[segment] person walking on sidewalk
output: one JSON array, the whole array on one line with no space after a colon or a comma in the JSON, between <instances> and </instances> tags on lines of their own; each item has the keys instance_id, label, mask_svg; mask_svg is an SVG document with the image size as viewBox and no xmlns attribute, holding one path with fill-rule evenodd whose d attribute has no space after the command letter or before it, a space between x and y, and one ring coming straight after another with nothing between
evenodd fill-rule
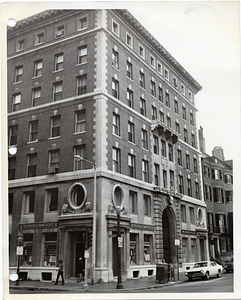
<instances>
[{"instance_id":1,"label":"person walking on sidewalk","mask_svg":"<svg viewBox=\"0 0 241 300\"><path fill-rule=\"evenodd\" d=\"M56 286L58 284L58 280L61 275L62 281L62 285L64 285L64 278L63 271L64 273L63 268L63 261L61 260L59 260L59 267L57 277L55 283Z\"/></svg>"}]
</instances>

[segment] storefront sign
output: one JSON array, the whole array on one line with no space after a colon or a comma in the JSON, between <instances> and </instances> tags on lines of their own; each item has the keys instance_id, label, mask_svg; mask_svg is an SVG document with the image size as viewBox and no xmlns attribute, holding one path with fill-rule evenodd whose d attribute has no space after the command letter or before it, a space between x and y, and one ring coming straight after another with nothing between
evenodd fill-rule
<instances>
[{"instance_id":1,"label":"storefront sign","mask_svg":"<svg viewBox=\"0 0 241 300\"><path fill-rule=\"evenodd\" d=\"M145 230L154 231L154 226L150 225L140 224L134 223L130 223L130 227L133 229Z\"/></svg>"},{"instance_id":2,"label":"storefront sign","mask_svg":"<svg viewBox=\"0 0 241 300\"><path fill-rule=\"evenodd\" d=\"M196 235L196 231L186 230L182 229L181 232L183 234Z\"/></svg>"},{"instance_id":3,"label":"storefront sign","mask_svg":"<svg viewBox=\"0 0 241 300\"><path fill-rule=\"evenodd\" d=\"M17 246L16 251L16 255L23 255L23 246Z\"/></svg>"},{"instance_id":4,"label":"storefront sign","mask_svg":"<svg viewBox=\"0 0 241 300\"><path fill-rule=\"evenodd\" d=\"M58 222L43 222L41 223L33 223L19 224L19 228L20 230L35 229L41 229L50 228L54 228L58 227Z\"/></svg>"}]
</instances>

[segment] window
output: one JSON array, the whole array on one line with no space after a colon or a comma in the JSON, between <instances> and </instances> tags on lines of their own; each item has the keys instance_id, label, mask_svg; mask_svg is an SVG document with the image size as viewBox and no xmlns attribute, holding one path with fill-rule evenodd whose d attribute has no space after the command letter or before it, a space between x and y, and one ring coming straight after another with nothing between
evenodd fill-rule
<instances>
[{"instance_id":1,"label":"window","mask_svg":"<svg viewBox=\"0 0 241 300\"><path fill-rule=\"evenodd\" d=\"M8 180L14 180L15 178L16 162L16 157L10 157L8 160Z\"/></svg>"},{"instance_id":2,"label":"window","mask_svg":"<svg viewBox=\"0 0 241 300\"><path fill-rule=\"evenodd\" d=\"M35 153L27 155L27 177L35 177L37 173L37 153Z\"/></svg>"},{"instance_id":3,"label":"window","mask_svg":"<svg viewBox=\"0 0 241 300\"><path fill-rule=\"evenodd\" d=\"M213 232L214 221L213 218L213 213L212 212L208 212L207 215L207 219L209 232Z\"/></svg>"},{"instance_id":4,"label":"window","mask_svg":"<svg viewBox=\"0 0 241 300\"><path fill-rule=\"evenodd\" d=\"M142 180L146 182L150 181L149 180L149 170L148 161L147 161L143 159L142 162Z\"/></svg>"},{"instance_id":5,"label":"window","mask_svg":"<svg viewBox=\"0 0 241 300\"><path fill-rule=\"evenodd\" d=\"M60 116L53 116L55 117L51 117L51 125L50 138L56 137L60 136Z\"/></svg>"},{"instance_id":6,"label":"window","mask_svg":"<svg viewBox=\"0 0 241 300\"><path fill-rule=\"evenodd\" d=\"M137 264L138 260L137 261L138 245L138 234L130 233L130 263L131 265L136 264Z\"/></svg>"},{"instance_id":7,"label":"window","mask_svg":"<svg viewBox=\"0 0 241 300\"><path fill-rule=\"evenodd\" d=\"M197 182L195 182L195 195L198 200L200 196L199 191L199 183Z\"/></svg>"},{"instance_id":8,"label":"window","mask_svg":"<svg viewBox=\"0 0 241 300\"><path fill-rule=\"evenodd\" d=\"M216 225L218 229L219 233L225 233L225 215L221 214L217 214L215 215L216 219Z\"/></svg>"},{"instance_id":9,"label":"window","mask_svg":"<svg viewBox=\"0 0 241 300\"><path fill-rule=\"evenodd\" d=\"M157 63L157 69L158 73L162 74L162 64L158 62Z\"/></svg>"},{"instance_id":10,"label":"window","mask_svg":"<svg viewBox=\"0 0 241 300\"><path fill-rule=\"evenodd\" d=\"M210 168L206 166L204 166L204 176L206 177L210 177Z\"/></svg>"},{"instance_id":11,"label":"window","mask_svg":"<svg viewBox=\"0 0 241 300\"><path fill-rule=\"evenodd\" d=\"M9 146L16 145L17 145L18 128L18 125L13 125L9 127Z\"/></svg>"},{"instance_id":12,"label":"window","mask_svg":"<svg viewBox=\"0 0 241 300\"><path fill-rule=\"evenodd\" d=\"M12 215L13 205L14 193L8 193L8 214L11 215Z\"/></svg>"},{"instance_id":13,"label":"window","mask_svg":"<svg viewBox=\"0 0 241 300\"><path fill-rule=\"evenodd\" d=\"M80 30L84 29L88 27L88 20L87 16L85 16L81 18L80 17L78 26L79 30Z\"/></svg>"},{"instance_id":14,"label":"window","mask_svg":"<svg viewBox=\"0 0 241 300\"><path fill-rule=\"evenodd\" d=\"M22 80L23 70L23 66L19 66L15 68L15 83L23 81Z\"/></svg>"},{"instance_id":15,"label":"window","mask_svg":"<svg viewBox=\"0 0 241 300\"><path fill-rule=\"evenodd\" d=\"M24 210L24 214L29 214L34 213L35 197L35 191L30 191L25 193Z\"/></svg>"},{"instance_id":16,"label":"window","mask_svg":"<svg viewBox=\"0 0 241 300\"><path fill-rule=\"evenodd\" d=\"M166 116L167 124L168 127L171 127L171 118L168 116Z\"/></svg>"},{"instance_id":17,"label":"window","mask_svg":"<svg viewBox=\"0 0 241 300\"><path fill-rule=\"evenodd\" d=\"M136 176L135 158L135 156L131 154L128 154L128 176L135 178Z\"/></svg>"},{"instance_id":18,"label":"window","mask_svg":"<svg viewBox=\"0 0 241 300\"><path fill-rule=\"evenodd\" d=\"M163 140L161 140L162 149L161 152L163 153L161 153L163 157L166 157L166 142Z\"/></svg>"},{"instance_id":19,"label":"window","mask_svg":"<svg viewBox=\"0 0 241 300\"><path fill-rule=\"evenodd\" d=\"M62 82L56 82L58 83L54 83L53 88L53 101L57 101L62 99Z\"/></svg>"},{"instance_id":20,"label":"window","mask_svg":"<svg viewBox=\"0 0 241 300\"><path fill-rule=\"evenodd\" d=\"M188 98L191 102L192 100L192 94L189 90L188 94Z\"/></svg>"},{"instance_id":21,"label":"window","mask_svg":"<svg viewBox=\"0 0 241 300\"><path fill-rule=\"evenodd\" d=\"M140 113L144 116L146 116L146 103L145 99L141 98L140 99Z\"/></svg>"},{"instance_id":22,"label":"window","mask_svg":"<svg viewBox=\"0 0 241 300\"><path fill-rule=\"evenodd\" d=\"M185 94L185 87L182 83L181 86L181 90L182 94L186 95Z\"/></svg>"},{"instance_id":23,"label":"window","mask_svg":"<svg viewBox=\"0 0 241 300\"><path fill-rule=\"evenodd\" d=\"M192 112L190 112L190 124L193 125L194 125L194 117Z\"/></svg>"},{"instance_id":24,"label":"window","mask_svg":"<svg viewBox=\"0 0 241 300\"><path fill-rule=\"evenodd\" d=\"M55 55L55 71L58 71L63 69L63 65L64 57L63 53L62 53Z\"/></svg>"},{"instance_id":25,"label":"window","mask_svg":"<svg viewBox=\"0 0 241 300\"><path fill-rule=\"evenodd\" d=\"M130 47L132 48L133 46L133 40L132 36L130 36L127 32L126 37L126 44Z\"/></svg>"},{"instance_id":26,"label":"window","mask_svg":"<svg viewBox=\"0 0 241 300\"><path fill-rule=\"evenodd\" d=\"M212 190L211 186L210 186L206 184L205 185L205 199L208 201L212 201Z\"/></svg>"},{"instance_id":27,"label":"window","mask_svg":"<svg viewBox=\"0 0 241 300\"><path fill-rule=\"evenodd\" d=\"M158 164L154 163L154 182L156 186L159 186L160 182L159 178L160 174L160 168Z\"/></svg>"},{"instance_id":28,"label":"window","mask_svg":"<svg viewBox=\"0 0 241 300\"><path fill-rule=\"evenodd\" d=\"M115 147L113 147L112 150L112 170L115 172L121 172L121 168L120 153L120 149L119 149Z\"/></svg>"},{"instance_id":29,"label":"window","mask_svg":"<svg viewBox=\"0 0 241 300\"><path fill-rule=\"evenodd\" d=\"M36 121L31 121L29 124L29 142L39 141L38 140L38 127L39 123L38 120L34 120Z\"/></svg>"},{"instance_id":30,"label":"window","mask_svg":"<svg viewBox=\"0 0 241 300\"><path fill-rule=\"evenodd\" d=\"M184 128L184 142L188 143L188 132L186 128Z\"/></svg>"},{"instance_id":31,"label":"window","mask_svg":"<svg viewBox=\"0 0 241 300\"><path fill-rule=\"evenodd\" d=\"M213 188L214 202L220 203L224 203L224 194L223 189L218 187L215 187Z\"/></svg>"},{"instance_id":32,"label":"window","mask_svg":"<svg viewBox=\"0 0 241 300\"><path fill-rule=\"evenodd\" d=\"M150 56L150 63L153 68L155 68L155 58L152 56Z\"/></svg>"},{"instance_id":33,"label":"window","mask_svg":"<svg viewBox=\"0 0 241 300\"><path fill-rule=\"evenodd\" d=\"M178 88L178 85L177 78L173 76L173 83L174 87Z\"/></svg>"},{"instance_id":34,"label":"window","mask_svg":"<svg viewBox=\"0 0 241 300\"><path fill-rule=\"evenodd\" d=\"M177 153L178 165L181 166L182 166L182 151L179 149L177 149Z\"/></svg>"},{"instance_id":35,"label":"window","mask_svg":"<svg viewBox=\"0 0 241 300\"><path fill-rule=\"evenodd\" d=\"M21 97L21 93L16 93L18 94L13 95L13 112L16 111L20 110Z\"/></svg>"},{"instance_id":36,"label":"window","mask_svg":"<svg viewBox=\"0 0 241 300\"><path fill-rule=\"evenodd\" d=\"M112 96L113 96L118 99L119 99L119 83L116 79L112 78Z\"/></svg>"},{"instance_id":37,"label":"window","mask_svg":"<svg viewBox=\"0 0 241 300\"><path fill-rule=\"evenodd\" d=\"M229 184L233 184L233 176L230 174L226 174L224 175L225 183Z\"/></svg>"},{"instance_id":38,"label":"window","mask_svg":"<svg viewBox=\"0 0 241 300\"><path fill-rule=\"evenodd\" d=\"M46 266L54 266L56 265L57 257L57 234L56 232L52 232L50 233L46 233L44 234L45 238L44 249L44 261L43 265Z\"/></svg>"},{"instance_id":39,"label":"window","mask_svg":"<svg viewBox=\"0 0 241 300\"><path fill-rule=\"evenodd\" d=\"M41 60L37 60L36 62L35 60L34 67L34 77L42 76L43 61Z\"/></svg>"},{"instance_id":40,"label":"window","mask_svg":"<svg viewBox=\"0 0 241 300\"><path fill-rule=\"evenodd\" d=\"M155 154L159 154L159 140L157 136L153 135L153 151Z\"/></svg>"},{"instance_id":41,"label":"window","mask_svg":"<svg viewBox=\"0 0 241 300\"><path fill-rule=\"evenodd\" d=\"M167 171L165 170L163 170L163 187L166 188L167 188Z\"/></svg>"},{"instance_id":42,"label":"window","mask_svg":"<svg viewBox=\"0 0 241 300\"><path fill-rule=\"evenodd\" d=\"M183 194L184 192L183 177L182 175L178 175L178 189L179 193Z\"/></svg>"},{"instance_id":43,"label":"window","mask_svg":"<svg viewBox=\"0 0 241 300\"><path fill-rule=\"evenodd\" d=\"M62 26L58 26L56 30L56 37L59 37L64 36L64 25L60 25Z\"/></svg>"},{"instance_id":44,"label":"window","mask_svg":"<svg viewBox=\"0 0 241 300\"><path fill-rule=\"evenodd\" d=\"M76 112L75 113L75 133L85 132L86 130L86 112L85 110L81 110Z\"/></svg>"},{"instance_id":45,"label":"window","mask_svg":"<svg viewBox=\"0 0 241 300\"><path fill-rule=\"evenodd\" d=\"M183 110L183 119L186 120L187 119L186 114L186 107L183 106L182 108Z\"/></svg>"},{"instance_id":46,"label":"window","mask_svg":"<svg viewBox=\"0 0 241 300\"><path fill-rule=\"evenodd\" d=\"M40 88L36 88L32 90L32 106L38 106L40 104L41 96L41 88L39 87Z\"/></svg>"},{"instance_id":47,"label":"window","mask_svg":"<svg viewBox=\"0 0 241 300\"><path fill-rule=\"evenodd\" d=\"M160 87L158 87L159 95L159 102L160 100L163 104L163 89Z\"/></svg>"},{"instance_id":48,"label":"window","mask_svg":"<svg viewBox=\"0 0 241 300\"><path fill-rule=\"evenodd\" d=\"M134 107L133 96L133 91L131 91L131 90L127 88L127 103L129 107L133 108Z\"/></svg>"},{"instance_id":49,"label":"window","mask_svg":"<svg viewBox=\"0 0 241 300\"><path fill-rule=\"evenodd\" d=\"M112 32L114 32L118 37L119 35L119 24L112 20Z\"/></svg>"},{"instance_id":50,"label":"window","mask_svg":"<svg viewBox=\"0 0 241 300\"><path fill-rule=\"evenodd\" d=\"M198 167L197 160L194 156L193 160L194 172L194 173L198 174Z\"/></svg>"},{"instance_id":51,"label":"window","mask_svg":"<svg viewBox=\"0 0 241 300\"><path fill-rule=\"evenodd\" d=\"M149 216L150 218L151 214L151 197L148 195L143 195L144 203L144 214L145 216Z\"/></svg>"},{"instance_id":52,"label":"window","mask_svg":"<svg viewBox=\"0 0 241 300\"><path fill-rule=\"evenodd\" d=\"M151 95L155 97L156 97L156 87L155 82L151 80Z\"/></svg>"},{"instance_id":53,"label":"window","mask_svg":"<svg viewBox=\"0 0 241 300\"><path fill-rule=\"evenodd\" d=\"M23 38L21 41L20 39L17 43L17 49L15 50L20 51L24 50L25 44L25 42Z\"/></svg>"},{"instance_id":54,"label":"window","mask_svg":"<svg viewBox=\"0 0 241 300\"><path fill-rule=\"evenodd\" d=\"M164 113L161 111L159 111L159 118L162 123L164 123Z\"/></svg>"},{"instance_id":55,"label":"window","mask_svg":"<svg viewBox=\"0 0 241 300\"><path fill-rule=\"evenodd\" d=\"M176 132L180 134L180 126L178 122L175 122L175 126Z\"/></svg>"},{"instance_id":56,"label":"window","mask_svg":"<svg viewBox=\"0 0 241 300\"><path fill-rule=\"evenodd\" d=\"M147 131L145 129L141 129L141 134L142 144L142 148L143 148L147 150L148 150L148 140Z\"/></svg>"},{"instance_id":57,"label":"window","mask_svg":"<svg viewBox=\"0 0 241 300\"><path fill-rule=\"evenodd\" d=\"M119 69L119 55L117 51L113 49L112 50L112 66L113 66L118 69Z\"/></svg>"},{"instance_id":58,"label":"window","mask_svg":"<svg viewBox=\"0 0 241 300\"><path fill-rule=\"evenodd\" d=\"M174 175L174 171L171 170L169 171L170 175L170 190L174 191L175 190Z\"/></svg>"},{"instance_id":59,"label":"window","mask_svg":"<svg viewBox=\"0 0 241 300\"><path fill-rule=\"evenodd\" d=\"M139 54L141 57L145 59L145 50L140 44L139 46Z\"/></svg>"},{"instance_id":60,"label":"window","mask_svg":"<svg viewBox=\"0 0 241 300\"><path fill-rule=\"evenodd\" d=\"M77 78L77 95L79 95L86 94L87 92L87 75L85 74L83 75L82 75L78 77Z\"/></svg>"},{"instance_id":61,"label":"window","mask_svg":"<svg viewBox=\"0 0 241 300\"><path fill-rule=\"evenodd\" d=\"M25 244L23 253L21 261L21 265L32 265L33 246L33 233L24 233L24 244Z\"/></svg>"},{"instance_id":62,"label":"window","mask_svg":"<svg viewBox=\"0 0 241 300\"><path fill-rule=\"evenodd\" d=\"M195 224L194 209L193 207L189 207L189 211L190 219L191 224Z\"/></svg>"},{"instance_id":63,"label":"window","mask_svg":"<svg viewBox=\"0 0 241 300\"><path fill-rule=\"evenodd\" d=\"M36 37L35 44L37 45L38 44L42 44L44 41L44 33L42 32L37 34L36 33Z\"/></svg>"},{"instance_id":64,"label":"window","mask_svg":"<svg viewBox=\"0 0 241 300\"><path fill-rule=\"evenodd\" d=\"M53 150L49 151L49 168L57 168L58 170L59 166L59 149L55 149L57 150Z\"/></svg>"},{"instance_id":65,"label":"window","mask_svg":"<svg viewBox=\"0 0 241 300\"><path fill-rule=\"evenodd\" d=\"M173 146L170 144L168 144L168 155L169 161L172 161L173 163Z\"/></svg>"},{"instance_id":66,"label":"window","mask_svg":"<svg viewBox=\"0 0 241 300\"><path fill-rule=\"evenodd\" d=\"M169 93L166 92L165 94L166 96L166 106L170 108L170 98Z\"/></svg>"},{"instance_id":67,"label":"window","mask_svg":"<svg viewBox=\"0 0 241 300\"><path fill-rule=\"evenodd\" d=\"M133 79L133 74L132 65L128 60L127 63L127 77L131 79Z\"/></svg>"},{"instance_id":68,"label":"window","mask_svg":"<svg viewBox=\"0 0 241 300\"><path fill-rule=\"evenodd\" d=\"M140 84L140 88L141 86L144 90L145 88L145 74L144 73L140 71L139 76Z\"/></svg>"},{"instance_id":69,"label":"window","mask_svg":"<svg viewBox=\"0 0 241 300\"><path fill-rule=\"evenodd\" d=\"M144 234L144 264L150 264L152 261L152 236L150 235Z\"/></svg>"},{"instance_id":70,"label":"window","mask_svg":"<svg viewBox=\"0 0 241 300\"><path fill-rule=\"evenodd\" d=\"M157 118L157 110L155 106L152 106L151 108L151 112L152 120L156 120Z\"/></svg>"},{"instance_id":71,"label":"window","mask_svg":"<svg viewBox=\"0 0 241 300\"><path fill-rule=\"evenodd\" d=\"M138 212L137 205L137 193L132 191L129 191L129 199L130 213L135 214L139 213Z\"/></svg>"},{"instance_id":72,"label":"window","mask_svg":"<svg viewBox=\"0 0 241 300\"><path fill-rule=\"evenodd\" d=\"M128 122L128 141L134 143L135 143L135 139L134 128L134 123L133 123L129 121Z\"/></svg>"},{"instance_id":73,"label":"window","mask_svg":"<svg viewBox=\"0 0 241 300\"><path fill-rule=\"evenodd\" d=\"M164 75L165 79L169 81L169 72L165 67L164 69Z\"/></svg>"},{"instance_id":74,"label":"window","mask_svg":"<svg viewBox=\"0 0 241 300\"><path fill-rule=\"evenodd\" d=\"M212 179L218 180L222 180L222 171L218 169L212 169Z\"/></svg>"},{"instance_id":75,"label":"window","mask_svg":"<svg viewBox=\"0 0 241 300\"><path fill-rule=\"evenodd\" d=\"M195 135L192 133L191 136L191 141L192 147L196 147Z\"/></svg>"},{"instance_id":76,"label":"window","mask_svg":"<svg viewBox=\"0 0 241 300\"><path fill-rule=\"evenodd\" d=\"M80 145L76 146L74 148L74 156L77 155L78 155L83 158L86 158L86 148L85 144ZM86 161L82 160L78 160L74 159L74 171L86 169L85 168Z\"/></svg>"},{"instance_id":77,"label":"window","mask_svg":"<svg viewBox=\"0 0 241 300\"><path fill-rule=\"evenodd\" d=\"M190 158L189 154L186 154L186 169L189 170L190 170Z\"/></svg>"},{"instance_id":78,"label":"window","mask_svg":"<svg viewBox=\"0 0 241 300\"><path fill-rule=\"evenodd\" d=\"M179 111L178 102L175 98L174 101L174 110L176 114L179 114Z\"/></svg>"},{"instance_id":79,"label":"window","mask_svg":"<svg viewBox=\"0 0 241 300\"><path fill-rule=\"evenodd\" d=\"M120 116L118 115L119 114L113 113L113 117L112 130L113 128L112 133L119 136L120 136Z\"/></svg>"},{"instance_id":80,"label":"window","mask_svg":"<svg viewBox=\"0 0 241 300\"><path fill-rule=\"evenodd\" d=\"M82 64L87 62L87 46L85 45L86 46L79 47L78 50L78 64Z\"/></svg>"},{"instance_id":81,"label":"window","mask_svg":"<svg viewBox=\"0 0 241 300\"><path fill-rule=\"evenodd\" d=\"M184 224L185 223L187 222L186 215L186 206L185 205L181 205L181 220Z\"/></svg>"}]
</instances>

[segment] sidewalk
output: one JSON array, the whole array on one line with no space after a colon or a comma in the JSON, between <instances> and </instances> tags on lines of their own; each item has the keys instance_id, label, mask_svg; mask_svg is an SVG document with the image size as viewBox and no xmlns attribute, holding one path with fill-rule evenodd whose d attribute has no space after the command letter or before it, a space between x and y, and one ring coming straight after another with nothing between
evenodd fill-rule
<instances>
[{"instance_id":1,"label":"sidewalk","mask_svg":"<svg viewBox=\"0 0 241 300\"><path fill-rule=\"evenodd\" d=\"M127 281L123 281L123 290L116 289L117 282L102 283L98 283L94 285L89 285L86 287L84 287L84 283L82 282L69 281L65 282L65 285L61 285L61 281L56 285L54 285L54 282L27 281L20 281L19 286L15 286L15 282L9 282L10 293L12 289L18 289L25 290L33 291L33 290L40 291L49 291L58 293L62 291L69 291L79 293L86 293L121 292L121 291L126 292L136 290L155 288L160 288L166 286L171 286L182 282L186 280L185 274L180 274L179 281L172 282L166 283L160 283L156 282L156 276L142 278L129 280Z\"/></svg>"}]
</instances>

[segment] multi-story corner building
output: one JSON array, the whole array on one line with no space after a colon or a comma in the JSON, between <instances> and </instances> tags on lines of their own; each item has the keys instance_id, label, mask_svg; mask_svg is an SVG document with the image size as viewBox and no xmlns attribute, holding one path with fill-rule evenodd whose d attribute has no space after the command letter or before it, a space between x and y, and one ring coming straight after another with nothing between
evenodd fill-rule
<instances>
[{"instance_id":1,"label":"multi-story corner building","mask_svg":"<svg viewBox=\"0 0 241 300\"><path fill-rule=\"evenodd\" d=\"M8 102L9 146L17 146L17 153L9 156L9 223L10 269L16 268L16 254L17 236L19 231L24 234L24 254L21 260L21 271L30 279L54 280L56 273L56 264L59 258L64 261L66 279L77 276L83 269L86 232L92 232L94 215L96 222L96 249L88 248L95 258L94 268L96 280L113 281L117 275L117 218L113 203L119 199L124 205L120 218L120 226L123 242L121 254L122 274L123 279L155 275L156 264L163 260L176 266L178 249L178 262L191 262L208 257L205 205L202 192L201 162L197 136L195 96L201 89L200 85L150 33L126 10L100 10L52 10L43 12L18 22L15 27L8 29ZM92 163L96 165L96 216L93 212L94 189L94 173ZM87 275L91 278L93 267L91 254L87 260ZM74 160L77 154L86 160Z\"/></svg>"},{"instance_id":2,"label":"multi-story corner building","mask_svg":"<svg viewBox=\"0 0 241 300\"><path fill-rule=\"evenodd\" d=\"M206 154L205 145L205 139L203 133L203 128L201 127L199 131L200 149L202 152L203 183L204 187L205 201L207 205L208 238L209 242L209 251L210 257L217 259L228 259L233 256L233 160L225 160L223 148L219 147L214 147L211 155Z\"/></svg>"}]
</instances>

